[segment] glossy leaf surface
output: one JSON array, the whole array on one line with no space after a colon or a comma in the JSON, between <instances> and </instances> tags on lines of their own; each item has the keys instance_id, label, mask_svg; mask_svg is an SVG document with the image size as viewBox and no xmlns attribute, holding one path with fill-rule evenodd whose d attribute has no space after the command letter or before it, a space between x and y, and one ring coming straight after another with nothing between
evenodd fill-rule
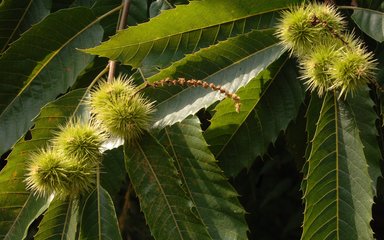
<instances>
[{"instance_id":1,"label":"glossy leaf surface","mask_svg":"<svg viewBox=\"0 0 384 240\"><path fill-rule=\"evenodd\" d=\"M261 76L254 79L247 85L243 88L239 90L238 94L241 98L242 106L240 113L236 112L231 101L227 100L221 102L215 109L216 112L211 120L211 124L205 133L205 137L210 146L210 148L220 162L220 164L226 173L230 175L235 175L244 168L249 168L257 156L261 156L266 153L268 146L275 141L281 130L284 130L292 120L296 118L300 105L304 99L304 92L301 84L297 78L297 73L294 68L295 62L289 60L285 57L275 63L264 73L268 76Z\"/></svg>"},{"instance_id":2,"label":"glossy leaf surface","mask_svg":"<svg viewBox=\"0 0 384 240\"><path fill-rule=\"evenodd\" d=\"M361 30L374 39L379 42L383 42L384 40L384 13L376 10L366 9L360 8L356 8L355 7L353 15L352 13L352 18Z\"/></svg>"},{"instance_id":3,"label":"glossy leaf surface","mask_svg":"<svg viewBox=\"0 0 384 240\"><path fill-rule=\"evenodd\" d=\"M77 230L78 208L77 201L65 200L55 199L50 205L47 211L44 215L43 219L39 225L39 229L37 233L34 237L34 239L39 240L44 240L67 239L75 239L76 234Z\"/></svg>"},{"instance_id":4,"label":"glossy leaf surface","mask_svg":"<svg viewBox=\"0 0 384 240\"><path fill-rule=\"evenodd\" d=\"M146 220L155 239L160 240L175 239L173 240L184 239L202 239L211 239L207 231L200 218L193 212L194 208L194 204L186 195L181 185L181 181L173 162L172 158L158 141L147 132L142 138L139 145L131 146L125 145L125 157L126 166L131 182L140 201L141 208L144 213Z\"/></svg>"},{"instance_id":5,"label":"glossy leaf surface","mask_svg":"<svg viewBox=\"0 0 384 240\"><path fill-rule=\"evenodd\" d=\"M85 202L82 212L81 226L81 230L80 239L103 239L118 240L122 239L118 226L118 224L114 206L111 197L105 189L98 185L95 190L90 194Z\"/></svg>"},{"instance_id":6,"label":"glossy leaf surface","mask_svg":"<svg viewBox=\"0 0 384 240\"><path fill-rule=\"evenodd\" d=\"M32 124L31 120L37 115L41 107L61 94L65 93L74 82L79 74L94 57L79 52L76 48L91 46L100 41L103 33L101 27L97 25L96 18L90 10L85 8L75 8L59 11L50 15L41 22L30 29L0 57L0 74L2 78L0 85L0 138L3 139L0 145L0 154L11 147L13 143L27 131Z\"/></svg>"},{"instance_id":7,"label":"glossy leaf surface","mask_svg":"<svg viewBox=\"0 0 384 240\"><path fill-rule=\"evenodd\" d=\"M359 131L360 120L355 118L348 103L339 100L329 92L324 99L312 145L312 149L308 161L308 172L306 178L306 186L304 195L305 205L303 232L302 239L373 239L373 234L369 225L371 218L371 208L373 201L372 179L370 175L361 135Z\"/></svg>"},{"instance_id":8,"label":"glossy leaf surface","mask_svg":"<svg viewBox=\"0 0 384 240\"><path fill-rule=\"evenodd\" d=\"M174 78L182 77L188 79L197 79L218 85L231 92L235 92L241 87L247 84L252 78L256 76L270 64L280 57L283 52L282 48L274 37L272 29L263 31L255 31L228 40L211 47L190 55L148 79L151 82L169 77ZM154 89L152 93L148 93L152 99L156 100L156 106L157 110L154 115L154 127L162 127L182 121L186 117L199 111L200 109L208 107L215 102L226 97L221 93L200 87L174 88L165 87L158 89Z\"/></svg>"},{"instance_id":9,"label":"glossy leaf surface","mask_svg":"<svg viewBox=\"0 0 384 240\"><path fill-rule=\"evenodd\" d=\"M222 240L239 239L247 239L247 233L248 227L244 220L245 211L242 207L237 199L238 195L229 183L223 174L202 135L199 119L195 118L189 118L171 127L165 128L159 136L161 142L174 159L176 167L182 179L183 186L186 190L187 194L192 200L196 208L197 213L207 227L212 239Z\"/></svg>"},{"instance_id":10,"label":"glossy leaf surface","mask_svg":"<svg viewBox=\"0 0 384 240\"><path fill-rule=\"evenodd\" d=\"M252 1L246 0L239 0L235 2L231 0L212 0L208 1L193 1L186 5L180 5L173 9L164 12L149 22L130 28L119 33L110 40L95 48L86 50L87 53L95 54L113 59L134 67L156 66L163 67L176 60L182 58L184 54L194 52L202 48L237 35L248 32L254 29L263 29L272 27L275 23L275 12L285 8L288 4L292 4L292 1L278 0L272 2L267 0Z\"/></svg>"}]
</instances>

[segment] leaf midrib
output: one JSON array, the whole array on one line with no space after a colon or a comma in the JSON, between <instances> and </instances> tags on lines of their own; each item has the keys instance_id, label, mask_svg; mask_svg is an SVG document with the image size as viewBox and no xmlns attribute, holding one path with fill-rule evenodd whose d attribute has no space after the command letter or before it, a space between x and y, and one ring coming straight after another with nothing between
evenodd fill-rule
<instances>
[{"instance_id":1,"label":"leaf midrib","mask_svg":"<svg viewBox=\"0 0 384 240\"><path fill-rule=\"evenodd\" d=\"M190 192L190 188L185 176L184 171L183 171L181 166L180 163L181 160L179 159L175 149L174 148L173 142L170 137L169 131L167 126L165 129L164 127L165 133L165 134L170 145L174 159L177 164L179 171L178 171L183 180L184 185L185 183L185 188L191 200L196 208L196 211L199 218L200 219L202 220L202 224L208 229L200 213L199 208L196 203L193 195L191 191ZM208 230L207 232L208 234L211 239L213 239Z\"/></svg>"},{"instance_id":2,"label":"leaf midrib","mask_svg":"<svg viewBox=\"0 0 384 240\"><path fill-rule=\"evenodd\" d=\"M340 172L339 165L340 158L339 155L340 152L339 147L339 138L340 140L339 131L339 126L340 124L338 120L338 105L336 96L336 91L334 90L332 95L334 104L335 118L335 136L336 144L335 148L336 156L336 226L337 240L341 239L340 238L340 227L339 223L340 219L339 211L340 205L340 198L339 183L340 185L339 176L339 170Z\"/></svg>"},{"instance_id":3,"label":"leaf midrib","mask_svg":"<svg viewBox=\"0 0 384 240\"><path fill-rule=\"evenodd\" d=\"M50 62L51 64L51 60L59 54L63 48L67 46L71 42L81 34L92 27L104 18L108 16L121 8L121 6L119 6L106 13L101 16L96 18L96 19L86 26L80 31L78 32L64 43L61 47L51 53L51 56L48 58L46 60L38 69L29 79L19 91L18 93L2 112L0 115L0 119L4 117L3 116L14 103L25 91L31 84L33 81Z\"/></svg>"},{"instance_id":4,"label":"leaf midrib","mask_svg":"<svg viewBox=\"0 0 384 240\"><path fill-rule=\"evenodd\" d=\"M3 53L4 51L7 47L9 43L13 37L16 33L19 28L21 23L24 19L24 18L28 11L34 1L35 0L31 0L26 8L24 12L20 18L17 24L13 30L11 34L5 43L3 47L0 51L0 53Z\"/></svg>"},{"instance_id":5,"label":"leaf midrib","mask_svg":"<svg viewBox=\"0 0 384 240\"><path fill-rule=\"evenodd\" d=\"M178 231L177 231L180 237L180 239L184 239L181 233L181 230L177 220L175 219L175 215L166 195L162 186L156 174L156 173L152 167L152 166L144 151L141 146L137 141L136 144L136 145L140 151L140 152L144 158L144 159L149 167L150 170L160 190L168 208L171 214L172 218L173 221Z\"/></svg>"},{"instance_id":6,"label":"leaf midrib","mask_svg":"<svg viewBox=\"0 0 384 240\"><path fill-rule=\"evenodd\" d=\"M17 223L22 212L23 211L19 211L19 212L16 217L15 219L18 219L14 221L13 222L7 233L4 238L4 239L8 239L9 237L9 233L13 232L10 230L13 229L16 223ZM26 205L29 201L32 196L32 194L30 194L27 199L22 206L21 209L24 209Z\"/></svg>"},{"instance_id":7,"label":"leaf midrib","mask_svg":"<svg viewBox=\"0 0 384 240\"><path fill-rule=\"evenodd\" d=\"M198 27L185 31L181 31L167 35L164 35L158 38L145 41L138 42L125 45L121 45L114 47L108 47L108 50L103 50L105 51L118 50L123 48L127 48L154 42L162 40L162 39L171 38L179 35L186 34L198 31L200 31L213 27L219 27L222 25L235 23L237 21L246 20L249 18L254 17L260 15L276 12L287 8L285 7L281 7L283 8L272 9L269 11L259 12L254 14L244 16L240 18L235 18L229 21L224 21L220 23L217 23L209 25L205 25L205 27ZM273 29L274 28L267 28L258 30L257 28L249 30L252 31L261 31ZM229 35L231 35L233 30L233 25L232 28ZM241 33L237 35L245 34L245 32ZM217 40L217 36L216 34L215 40ZM92 53L92 48L91 51Z\"/></svg>"},{"instance_id":8,"label":"leaf midrib","mask_svg":"<svg viewBox=\"0 0 384 240\"><path fill-rule=\"evenodd\" d=\"M71 218L70 216L71 210L72 212L73 199L70 199L68 200L69 202L66 213L65 218L63 229L63 233L61 235L61 240L63 240L67 238L68 237L66 233L68 232L69 223Z\"/></svg>"}]
</instances>

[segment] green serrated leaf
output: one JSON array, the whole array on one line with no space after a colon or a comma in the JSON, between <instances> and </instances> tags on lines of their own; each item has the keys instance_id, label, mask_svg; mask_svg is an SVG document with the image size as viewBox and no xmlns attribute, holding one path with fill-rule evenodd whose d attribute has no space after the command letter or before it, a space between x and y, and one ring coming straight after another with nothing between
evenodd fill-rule
<instances>
[{"instance_id":1,"label":"green serrated leaf","mask_svg":"<svg viewBox=\"0 0 384 240\"><path fill-rule=\"evenodd\" d=\"M75 49L94 45L102 39L102 28L97 24L97 20L90 9L80 7L62 10L50 15L29 30L5 52L0 59L0 73L1 77L0 86L0 137L3 141L0 145L0 154L10 148L32 125L31 121L38 113L41 107L61 94L66 92L69 87L73 84L79 74L93 58Z\"/></svg>"},{"instance_id":2,"label":"green serrated leaf","mask_svg":"<svg viewBox=\"0 0 384 240\"><path fill-rule=\"evenodd\" d=\"M113 204L112 199L106 190L99 185L88 197L85 203L82 211L81 224L81 230L80 239L104 239L117 240L122 239L118 225L115 209Z\"/></svg>"},{"instance_id":3,"label":"green serrated leaf","mask_svg":"<svg viewBox=\"0 0 384 240\"><path fill-rule=\"evenodd\" d=\"M374 39L379 42L383 42L384 40L384 13L375 10L360 8L352 8L354 9L354 13L352 14L352 18L360 29L368 35Z\"/></svg>"},{"instance_id":4,"label":"green serrated leaf","mask_svg":"<svg viewBox=\"0 0 384 240\"><path fill-rule=\"evenodd\" d=\"M364 148L363 148L365 156L368 166L368 170L370 177L374 194L376 194L376 189L378 177L381 176L380 163L381 156L380 149L377 138L379 134L376 125L376 121L379 119L374 109L375 104L371 99L369 95L369 88L364 90L360 91L355 95L347 99L348 106L351 112L354 121L358 129L360 138Z\"/></svg>"},{"instance_id":5,"label":"green serrated leaf","mask_svg":"<svg viewBox=\"0 0 384 240\"><path fill-rule=\"evenodd\" d=\"M28 228L36 218L44 212L48 208L50 201L45 198L36 198L34 195L30 194L26 197L22 198L14 197L9 199L9 202L2 197L0 199L0 235L1 239L6 240L23 239L27 234ZM12 195L16 196L17 193L5 192L5 197ZM13 219L8 222L4 219ZM4 235L4 230L7 230L6 235ZM24 204L21 206L17 206L17 204ZM0 184L1 182L1 174L0 176ZM0 195L4 193L0 191Z\"/></svg>"},{"instance_id":6,"label":"green serrated leaf","mask_svg":"<svg viewBox=\"0 0 384 240\"><path fill-rule=\"evenodd\" d=\"M53 131L59 130L58 126L65 123L73 114L77 109L79 103L85 92L83 88L70 93L47 105L42 109L39 115L34 121L34 127L30 132L32 137L30 140L26 139L21 139L15 146L8 158L6 166L1 170L0 175L0 238L8 239L12 240L17 239L23 239L23 235L20 235L22 231L26 231L29 225L40 213L41 209L43 209L46 201L41 199L34 200L33 194L26 190L24 181L26 172L26 163L30 154L40 148L45 147L47 143L53 136ZM32 202L37 200L37 204Z\"/></svg>"},{"instance_id":7,"label":"green serrated leaf","mask_svg":"<svg viewBox=\"0 0 384 240\"><path fill-rule=\"evenodd\" d=\"M312 149L308 162L308 170L306 187L304 195L305 207L302 239L373 239L373 234L370 225L374 192L372 188L372 181L369 171L357 122L348 103L339 100L331 93L327 93L324 99L312 145Z\"/></svg>"},{"instance_id":8,"label":"green serrated leaf","mask_svg":"<svg viewBox=\"0 0 384 240\"><path fill-rule=\"evenodd\" d=\"M270 29L263 31L254 31L228 40L211 47L190 55L148 79L151 82L169 77L174 78L183 77L189 79L194 78L219 85L231 92L235 92L241 87L247 84L252 78L256 76L264 69L273 62L280 57L283 52L282 48L273 36L274 30ZM153 89L146 93L153 99L157 101L156 110L154 114L154 122L153 126L159 128L179 122L188 116L194 114L202 108L206 108L215 102L224 98L223 94L200 87L178 88L173 88L166 87Z\"/></svg>"},{"instance_id":9,"label":"green serrated leaf","mask_svg":"<svg viewBox=\"0 0 384 240\"><path fill-rule=\"evenodd\" d=\"M34 240L45 240L68 239L75 239L77 227L78 209L77 201L73 200L66 200L54 199L50 205L41 222L39 225L39 229L37 233L34 237Z\"/></svg>"},{"instance_id":10,"label":"green serrated leaf","mask_svg":"<svg viewBox=\"0 0 384 240\"><path fill-rule=\"evenodd\" d=\"M187 192L187 194L192 200L196 208L197 213L207 227L212 239L221 240L244 239L248 239L246 234L248 227L244 219L245 211L242 207L237 199L238 195L233 188L227 181L217 163L202 135L199 120L195 117L187 119L180 123L164 129L159 136L160 141L175 160L175 164L182 179L183 185Z\"/></svg>"},{"instance_id":11,"label":"green serrated leaf","mask_svg":"<svg viewBox=\"0 0 384 240\"><path fill-rule=\"evenodd\" d=\"M302 171L303 175L303 179L301 184L301 188L302 192L306 192L306 178L308 174L308 160L311 152L312 146L312 140L315 134L317 122L319 118L320 113L322 104L323 102L321 98L319 98L317 94L312 94L307 108L306 117L306 123L307 141L307 145L305 155L305 159L307 159L303 166Z\"/></svg>"},{"instance_id":12,"label":"green serrated leaf","mask_svg":"<svg viewBox=\"0 0 384 240\"><path fill-rule=\"evenodd\" d=\"M51 4L52 0L25 0L21 1L7 0L3 0L0 5L0 29L1 33L0 42L0 53L4 52L8 45L15 40L24 32L28 29L34 24L38 22L45 17L50 13Z\"/></svg>"},{"instance_id":13,"label":"green serrated leaf","mask_svg":"<svg viewBox=\"0 0 384 240\"><path fill-rule=\"evenodd\" d=\"M301 84L297 78L297 73L295 69L295 62L283 57L269 68L271 80L264 86L265 78L255 78L246 86L239 90L238 94L241 99L242 107L240 113L237 113L233 107L233 103L227 100L220 103L215 109L216 113L211 120L211 124L204 135L213 153L219 161L224 171L229 175L234 176L244 168L250 166L257 156L261 156L266 153L269 144L275 141L281 130L284 130L292 120L296 118L298 112L305 95Z\"/></svg>"},{"instance_id":14,"label":"green serrated leaf","mask_svg":"<svg viewBox=\"0 0 384 240\"><path fill-rule=\"evenodd\" d=\"M151 232L155 239L160 240L166 240L171 239L175 240L182 239L198 240L211 239L206 229L201 220L192 212L193 204L187 196L181 186L181 182L171 156L166 151L160 143L152 136L148 133L145 133L140 142L133 146L129 146L125 145L125 156L126 168L132 184L139 199L141 207Z\"/></svg>"},{"instance_id":15,"label":"green serrated leaf","mask_svg":"<svg viewBox=\"0 0 384 240\"><path fill-rule=\"evenodd\" d=\"M104 156L101 168L101 185L111 196L112 198L116 198L121 188L121 184L125 181L126 173L125 169L124 160L123 147L118 148L114 149L104 152Z\"/></svg>"},{"instance_id":16,"label":"green serrated leaf","mask_svg":"<svg viewBox=\"0 0 384 240\"><path fill-rule=\"evenodd\" d=\"M231 37L248 32L254 29L263 29L272 27L275 23L275 12L284 8L288 5L298 1L278 0L273 1L265 0L254 1L246 0L206 0L204 1L192 1L187 5L180 5L173 9L164 12L157 17L152 19L148 22L128 29L120 32L110 40L97 47L85 50L87 53L95 54L113 59L136 68L141 67L145 70L146 66L152 67L153 66L163 67L174 61L183 57L185 53L190 53Z\"/></svg>"}]
</instances>

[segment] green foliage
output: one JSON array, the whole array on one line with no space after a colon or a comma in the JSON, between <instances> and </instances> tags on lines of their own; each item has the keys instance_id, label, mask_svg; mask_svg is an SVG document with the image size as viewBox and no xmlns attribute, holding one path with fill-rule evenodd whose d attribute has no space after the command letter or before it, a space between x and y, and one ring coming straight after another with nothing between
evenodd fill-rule
<instances>
[{"instance_id":1,"label":"green foliage","mask_svg":"<svg viewBox=\"0 0 384 240\"><path fill-rule=\"evenodd\" d=\"M196 118L190 118L171 127L165 128L160 134L159 139L168 152L173 157L177 169L181 177L184 188L196 207L197 214L206 226L212 239L247 239L246 234L247 226L243 218L244 211L237 199L238 195L227 182L225 177L216 162L214 156L210 152L201 132L198 119Z\"/></svg>"},{"instance_id":2,"label":"green foliage","mask_svg":"<svg viewBox=\"0 0 384 240\"><path fill-rule=\"evenodd\" d=\"M156 139L147 132L135 146L125 145L125 154L126 168L133 186L140 200L142 209L144 213L149 226L152 230L152 235L158 239L211 239L201 220L193 212L194 204L185 194L182 188L180 179L177 174L177 170L174 165L172 157L168 154L162 145L158 143Z\"/></svg>"},{"instance_id":3,"label":"green foliage","mask_svg":"<svg viewBox=\"0 0 384 240\"><path fill-rule=\"evenodd\" d=\"M308 168L304 198L306 206L304 214L303 239L325 239L329 237L333 239L337 238L342 239L355 238L372 239L372 234L369 224L371 217L370 209L373 201L374 191L371 183L377 180L377 175L371 179L368 169L370 165L364 153L364 146L360 136L359 125L360 119L354 117L350 104L339 101L330 93L325 96L322 106L314 137L312 141L312 149L308 161Z\"/></svg>"},{"instance_id":4,"label":"green foliage","mask_svg":"<svg viewBox=\"0 0 384 240\"><path fill-rule=\"evenodd\" d=\"M81 98L84 94L84 90L77 90L49 104L42 109L39 115L34 121L34 127L30 132L32 139L26 137L18 142L7 159L7 163L0 173L0 180L1 186L0 193L0 235L6 239L23 239L29 226L41 213L47 206L46 204L47 200L43 198L36 198L31 192L27 191L24 182L26 171L25 166L31 154L35 152L41 147L46 146L48 140L53 139L53 131L58 130L58 126L63 123L73 114L77 107Z\"/></svg>"},{"instance_id":5,"label":"green foliage","mask_svg":"<svg viewBox=\"0 0 384 240\"><path fill-rule=\"evenodd\" d=\"M59 11L48 16L43 21L29 29L18 41L14 42L0 58L0 73L3 79L0 84L0 136L3 142L0 148L0 152L3 153L10 148L17 139L31 127L31 119L37 115L41 107L59 95L66 92L76 79L76 77L93 58L77 51L75 48L79 48L93 45L100 41L103 31L97 22L95 17L91 11L85 8L73 8ZM56 28L59 24L62 28Z\"/></svg>"},{"instance_id":6,"label":"green foliage","mask_svg":"<svg viewBox=\"0 0 384 240\"><path fill-rule=\"evenodd\" d=\"M116 30L122 15L121 0L86 0L64 1L38 0L5 0L0 3L0 215L0 239L133 239L138 240L199 239L298 239L381 239L380 225L381 205L384 201L380 185L384 140L382 128L384 89L383 51L384 47L383 6L380 0L357 1L358 7L344 6L337 0L334 8L323 9L320 1L282 0L165 0L131 0L125 30ZM38 156L46 148L56 152L58 144L73 153L79 146L83 151L70 156L81 158L81 166L92 159L92 173L88 175L88 190L82 191L55 183L58 175L47 175L54 170L40 171ZM136 85L120 98L108 89L102 90L96 111L89 106L100 85L107 84L107 71L117 76L121 73L128 75L122 79ZM330 78L337 66L348 70L336 77L347 79L356 60L345 62L333 50L350 51L351 41L355 44L353 54L366 60L356 68L353 87L345 80L337 86ZM73 139L74 132L63 133L64 129L79 119L96 128L92 149L84 145L89 136ZM295 29L305 26L315 29L308 44L291 43L302 52L294 54L287 53L285 36L295 40ZM133 115L146 108L139 132L122 125L128 120L138 124ZM287 18L293 9L301 9L306 20L297 22L293 28ZM333 47L310 59L315 42L319 40ZM109 123L109 128L101 125L96 115L109 116L113 109L118 122ZM82 171L78 168L63 173L75 184L83 184L76 179ZM106 68L110 60L117 61L117 72ZM369 76L359 80L362 68L369 69ZM352 89L354 93L338 99L340 92ZM44 193L44 186L34 184L38 181L52 185ZM46 157L44 164L49 168L56 163ZM323 58L327 51L340 59ZM308 10L304 2L312 4L313 11ZM135 106L130 103L137 98L141 99ZM67 188L66 194L60 194L63 188Z\"/></svg>"},{"instance_id":7,"label":"green foliage","mask_svg":"<svg viewBox=\"0 0 384 240\"><path fill-rule=\"evenodd\" d=\"M226 39L249 31L255 29L262 29L272 27L275 21L275 12L285 7L288 3L292 4L292 1L280 0L271 2L266 0L253 1L245 0L240 0L235 4L230 0L213 0L209 1L193 1L186 6L178 6L174 9L164 12L158 17L137 27L132 27L119 33L110 40L95 48L86 50L86 52L107 57L135 67L140 67L145 70L147 66L163 67L174 61L183 57L183 54L194 52L202 48Z\"/></svg>"},{"instance_id":8,"label":"green foliage","mask_svg":"<svg viewBox=\"0 0 384 240\"><path fill-rule=\"evenodd\" d=\"M262 70L281 56L282 50L275 38L272 37L273 31L269 29L261 31L253 31L249 33L232 38L209 48L200 50L194 54L189 55L147 79L151 82L168 77L178 78L183 77L199 79L222 86L231 91L235 92L241 87L247 84L252 78L257 76ZM154 89L153 93L147 94L157 101L156 110L154 114L154 127L162 127L173 124L182 120L190 114L194 114L202 108L206 108L218 100L222 99L224 96L216 92L209 92L205 89L199 88L192 88L180 89L171 89L171 94L166 94L159 95Z\"/></svg>"},{"instance_id":9,"label":"green foliage","mask_svg":"<svg viewBox=\"0 0 384 240\"><path fill-rule=\"evenodd\" d=\"M283 130L288 126L289 122L295 119L300 105L304 99L304 95L302 87L297 80L297 73L294 68L294 63L283 57L256 79L254 79L244 88L240 89L238 93L242 100L242 109L238 115L234 110L231 102L225 100L215 107L216 112L211 121L211 124L205 133L206 138L211 150L220 161L222 168L228 175L235 176L244 168L249 168L256 157L264 155L267 151L269 144L275 141L281 130ZM280 101L275 97L278 95L284 101Z\"/></svg>"},{"instance_id":10,"label":"green foliage","mask_svg":"<svg viewBox=\"0 0 384 240\"><path fill-rule=\"evenodd\" d=\"M18 39L20 35L49 14L51 6L51 0L47 0L33 1L35 0L21 1L5 0L1 2L0 9L0 29L2 34L0 40L0 52L3 53L7 49L9 44Z\"/></svg>"},{"instance_id":11,"label":"green foliage","mask_svg":"<svg viewBox=\"0 0 384 240\"><path fill-rule=\"evenodd\" d=\"M379 42L384 42L384 13L379 11L368 9L355 9L352 18L361 30L374 39Z\"/></svg>"},{"instance_id":12,"label":"green foliage","mask_svg":"<svg viewBox=\"0 0 384 240\"><path fill-rule=\"evenodd\" d=\"M78 207L77 202L68 199L64 200L58 199L54 199L49 208L46 212L39 226L39 230L33 238L37 240L60 239L74 239L76 235L76 230L78 214Z\"/></svg>"},{"instance_id":13,"label":"green foliage","mask_svg":"<svg viewBox=\"0 0 384 240\"><path fill-rule=\"evenodd\" d=\"M97 186L95 190L89 195L85 202L81 215L81 230L80 239L110 239L117 240L122 239L120 232L118 228L118 224L114 207L111 197L107 191L103 188L101 186Z\"/></svg>"}]
</instances>

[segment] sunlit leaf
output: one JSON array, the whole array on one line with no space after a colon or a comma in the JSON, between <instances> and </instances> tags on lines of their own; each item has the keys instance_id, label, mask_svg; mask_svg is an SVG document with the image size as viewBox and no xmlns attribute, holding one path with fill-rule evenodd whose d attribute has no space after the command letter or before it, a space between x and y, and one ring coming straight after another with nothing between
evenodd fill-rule
<instances>
[{"instance_id":1,"label":"sunlit leaf","mask_svg":"<svg viewBox=\"0 0 384 240\"><path fill-rule=\"evenodd\" d=\"M241 99L242 107L240 113L236 112L231 101L226 100L221 102L215 109L216 112L211 121L211 124L205 133L205 137L217 159L220 159L220 164L226 173L230 175L235 175L244 168L249 168L257 156L261 156L266 153L269 145L275 141L280 132L285 129L292 120L296 118L300 106L305 97L304 92L301 84L297 78L297 73L295 69L295 62L289 60L285 57L273 64L269 71L269 76L265 77L261 76L252 80L248 85L239 90L238 94Z\"/></svg>"},{"instance_id":2,"label":"sunlit leaf","mask_svg":"<svg viewBox=\"0 0 384 240\"><path fill-rule=\"evenodd\" d=\"M181 182L177 170L174 165L172 158L163 147L156 139L147 132L142 138L139 145L131 146L125 145L126 166L131 182L140 201L140 205L153 236L156 240L181 239L197 239L202 240L207 239L211 239L206 228L202 223L201 219L193 212L193 203L186 195L181 186Z\"/></svg>"},{"instance_id":3,"label":"sunlit leaf","mask_svg":"<svg viewBox=\"0 0 384 240\"><path fill-rule=\"evenodd\" d=\"M91 10L84 8L74 8L59 11L48 16L41 22L30 29L1 56L0 61L0 137L2 141L0 145L0 154L10 148L32 125L31 121L38 113L41 107L61 94L65 93L74 82L77 76L93 58L75 49L94 45L101 40L103 32Z\"/></svg>"},{"instance_id":4,"label":"sunlit leaf","mask_svg":"<svg viewBox=\"0 0 384 240\"><path fill-rule=\"evenodd\" d=\"M302 239L373 239L373 234L369 224L372 217L371 210L374 193L372 186L372 180L368 166L358 122L349 104L338 100L332 93L328 93L324 99L312 145L312 149L308 161L308 170L306 178L306 186L304 195L305 207Z\"/></svg>"},{"instance_id":5,"label":"sunlit leaf","mask_svg":"<svg viewBox=\"0 0 384 240\"><path fill-rule=\"evenodd\" d=\"M235 92L241 87L247 84L250 80L256 76L270 64L280 57L283 51L277 40L273 37L273 30L269 29L264 31L254 31L228 40L211 47L190 55L179 61L148 79L151 82L169 77L174 78L182 77L188 79L198 79L221 86L231 92ZM223 94L200 87L176 88L165 87L163 88L150 89L147 93L152 99L156 100L156 111L154 115L154 127L162 127L182 121L186 117L199 111L200 109L208 107L215 102L224 98Z\"/></svg>"},{"instance_id":6,"label":"sunlit leaf","mask_svg":"<svg viewBox=\"0 0 384 240\"><path fill-rule=\"evenodd\" d=\"M190 53L231 37L257 29L263 29L273 27L276 21L275 16L276 12L297 1L277 0L272 1L266 0L253 1L245 0L210 0L208 1L192 1L187 5L179 5L174 9L168 10L146 23L128 29L119 33L110 40L95 48L87 49L86 52L110 58L134 67L141 67L145 73L145 68L154 66L163 67L174 61L183 57L185 53Z\"/></svg>"},{"instance_id":7,"label":"sunlit leaf","mask_svg":"<svg viewBox=\"0 0 384 240\"><path fill-rule=\"evenodd\" d=\"M354 120L359 131L359 135L364 148L363 148L368 167L368 171L371 179L372 187L373 192L376 194L376 190L378 177L382 175L380 169L380 160L381 158L380 147L377 140L377 137L379 134L376 127L376 122L378 118L374 108L375 106L369 95L368 89L357 92L359 93L347 99L348 106L352 115L353 120Z\"/></svg>"},{"instance_id":8,"label":"sunlit leaf","mask_svg":"<svg viewBox=\"0 0 384 240\"><path fill-rule=\"evenodd\" d=\"M248 228L244 218L245 211L241 206L237 199L238 195L227 181L210 150L201 133L200 123L196 117L185 120L171 127L168 127L163 130L159 137L162 143L175 160L175 164L182 179L183 187L187 190L187 194L192 200L196 207L197 213L207 227L212 239L222 240L239 239L247 239L247 233Z\"/></svg>"},{"instance_id":9,"label":"sunlit leaf","mask_svg":"<svg viewBox=\"0 0 384 240\"><path fill-rule=\"evenodd\" d=\"M37 233L34 237L35 240L44 240L67 239L75 239L77 228L78 208L77 201L55 199L50 205L41 222L39 225L39 229Z\"/></svg>"}]
</instances>

